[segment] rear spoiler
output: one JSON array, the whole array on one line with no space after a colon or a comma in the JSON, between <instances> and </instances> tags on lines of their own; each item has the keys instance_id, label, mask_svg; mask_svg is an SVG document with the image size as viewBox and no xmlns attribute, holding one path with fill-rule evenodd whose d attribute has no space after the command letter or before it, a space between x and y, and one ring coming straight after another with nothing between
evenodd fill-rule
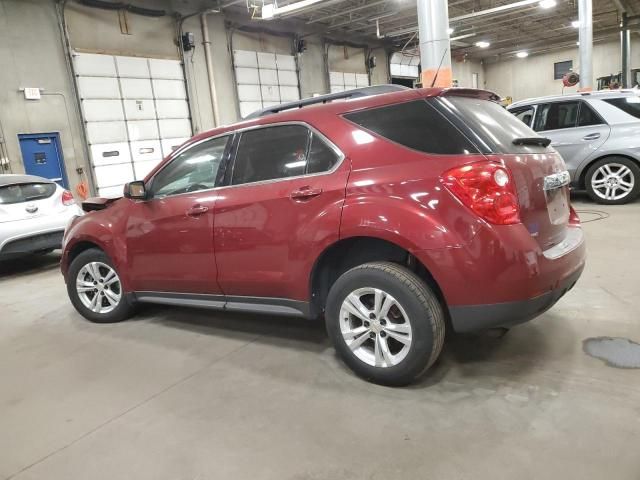
<instances>
[{"instance_id":1,"label":"rear spoiler","mask_svg":"<svg viewBox=\"0 0 640 480\"><path fill-rule=\"evenodd\" d=\"M119 199L120 198L112 198L92 197L82 202L82 210L85 212L95 211L104 209L110 204Z\"/></svg>"},{"instance_id":2,"label":"rear spoiler","mask_svg":"<svg viewBox=\"0 0 640 480\"><path fill-rule=\"evenodd\" d=\"M478 89L464 88L447 88L442 90L442 92L437 96L446 97L455 96L473 98L498 102L501 100L501 97L495 93L491 91Z\"/></svg>"}]
</instances>

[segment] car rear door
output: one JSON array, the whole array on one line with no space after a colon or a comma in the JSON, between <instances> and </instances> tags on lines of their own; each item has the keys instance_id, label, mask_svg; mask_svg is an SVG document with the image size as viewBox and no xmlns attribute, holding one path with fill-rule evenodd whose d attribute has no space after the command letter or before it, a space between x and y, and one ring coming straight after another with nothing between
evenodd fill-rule
<instances>
[{"instance_id":1,"label":"car rear door","mask_svg":"<svg viewBox=\"0 0 640 480\"><path fill-rule=\"evenodd\" d=\"M229 172L228 185L219 190L215 210L214 236L219 284L230 302L241 301L232 297L267 297L308 301L309 275L318 254L338 238L341 213L349 169L340 152L322 134L306 125L296 123L262 127L246 130L240 133L232 168Z\"/></svg>"},{"instance_id":2,"label":"car rear door","mask_svg":"<svg viewBox=\"0 0 640 480\"><path fill-rule=\"evenodd\" d=\"M585 102L581 100L553 102L538 105L535 118L533 129L543 136L552 140L551 146L555 148L562 156L572 177L580 164L591 157L606 140L610 133L610 128L594 110Z\"/></svg>"},{"instance_id":3,"label":"car rear door","mask_svg":"<svg viewBox=\"0 0 640 480\"><path fill-rule=\"evenodd\" d=\"M153 196L146 201L131 200L126 227L127 254L132 286L135 291L217 294L221 291L216 280L217 273L214 255L213 232L214 210L216 198L215 184L220 165L228 151L229 136L201 141L178 155L154 176L146 186Z\"/></svg>"}]
</instances>

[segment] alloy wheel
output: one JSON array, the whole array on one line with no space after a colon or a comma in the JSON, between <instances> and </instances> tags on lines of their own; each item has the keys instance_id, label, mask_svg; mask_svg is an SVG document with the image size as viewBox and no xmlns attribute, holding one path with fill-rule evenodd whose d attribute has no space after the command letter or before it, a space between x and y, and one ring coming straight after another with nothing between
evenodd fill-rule
<instances>
[{"instance_id":1,"label":"alloy wheel","mask_svg":"<svg viewBox=\"0 0 640 480\"><path fill-rule=\"evenodd\" d=\"M409 352L412 342L412 327L406 311L396 299L388 293L380 289L367 287L357 289L349 294L343 301L340 311L340 329L344 340L355 356L368 365L383 368L395 366L402 362Z\"/></svg>"},{"instance_id":2,"label":"alloy wheel","mask_svg":"<svg viewBox=\"0 0 640 480\"><path fill-rule=\"evenodd\" d=\"M76 280L76 290L83 305L90 310L96 313L106 314L114 310L119 304L122 297L122 289L120 280L115 270L107 264L100 262L90 262L83 266L79 271Z\"/></svg>"},{"instance_id":3,"label":"alloy wheel","mask_svg":"<svg viewBox=\"0 0 640 480\"><path fill-rule=\"evenodd\" d=\"M595 194L599 197L605 200L619 200L625 197L631 193L635 185L635 178L631 169L625 165L618 163L607 163L598 168L594 173L591 179L591 185Z\"/></svg>"}]
</instances>

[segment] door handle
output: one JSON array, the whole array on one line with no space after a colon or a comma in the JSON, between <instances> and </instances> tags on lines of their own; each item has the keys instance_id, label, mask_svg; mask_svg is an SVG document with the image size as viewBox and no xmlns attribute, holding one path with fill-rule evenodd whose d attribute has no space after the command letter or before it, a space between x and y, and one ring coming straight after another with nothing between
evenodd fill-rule
<instances>
[{"instance_id":1,"label":"door handle","mask_svg":"<svg viewBox=\"0 0 640 480\"><path fill-rule=\"evenodd\" d=\"M208 207L200 205L201 204L197 204L188 209L185 215L193 217L197 217L205 213L209 210Z\"/></svg>"},{"instance_id":2,"label":"door handle","mask_svg":"<svg viewBox=\"0 0 640 480\"><path fill-rule=\"evenodd\" d=\"M319 189L313 189L307 186L305 186L291 192L290 197L295 200L303 200L312 198L317 196L322 193L322 189L318 188Z\"/></svg>"},{"instance_id":3,"label":"door handle","mask_svg":"<svg viewBox=\"0 0 640 480\"><path fill-rule=\"evenodd\" d=\"M591 140L595 140L599 138L600 138L601 134L596 132L587 135L583 137L583 140L587 141Z\"/></svg>"}]
</instances>

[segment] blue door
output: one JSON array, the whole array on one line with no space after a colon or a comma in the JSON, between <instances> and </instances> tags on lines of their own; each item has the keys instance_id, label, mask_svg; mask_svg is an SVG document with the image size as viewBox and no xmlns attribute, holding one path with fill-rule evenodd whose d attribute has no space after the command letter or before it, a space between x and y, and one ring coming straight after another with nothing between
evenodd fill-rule
<instances>
[{"instance_id":1,"label":"blue door","mask_svg":"<svg viewBox=\"0 0 640 480\"><path fill-rule=\"evenodd\" d=\"M41 134L18 134L19 141L26 173L46 178L54 181L65 188L68 188L59 136L57 133L45 133Z\"/></svg>"}]
</instances>

